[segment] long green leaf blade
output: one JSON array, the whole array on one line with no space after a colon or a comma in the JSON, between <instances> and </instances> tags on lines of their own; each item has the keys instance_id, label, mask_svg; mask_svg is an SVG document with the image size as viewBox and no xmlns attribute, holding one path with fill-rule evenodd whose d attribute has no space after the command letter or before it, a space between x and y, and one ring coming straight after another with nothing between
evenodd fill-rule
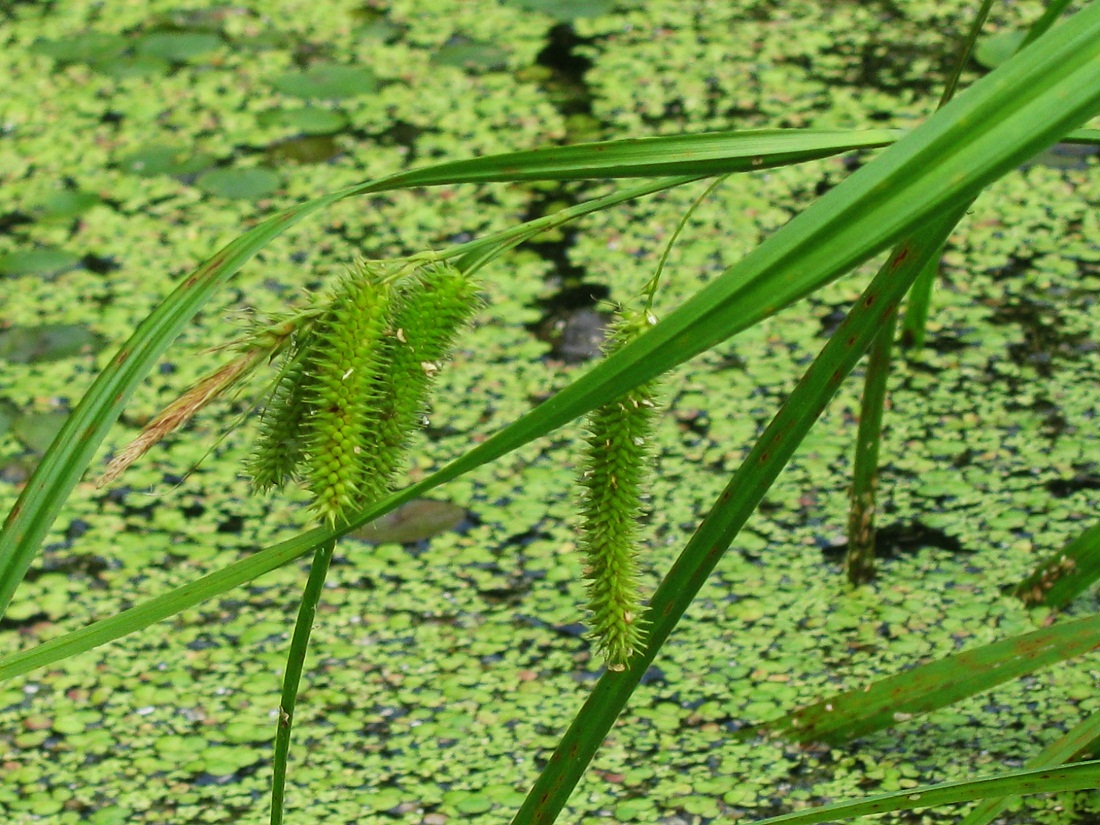
<instances>
[{"instance_id":1,"label":"long green leaf blade","mask_svg":"<svg viewBox=\"0 0 1100 825\"><path fill-rule=\"evenodd\" d=\"M812 825L861 816L869 816L893 811L910 810L959 803L1008 794L1017 795L1093 789L1100 783L1100 761L1093 761L1062 768L1018 771L983 779L934 785L877 796L862 800L837 803L757 821L754 825Z\"/></svg>"},{"instance_id":2,"label":"long green leaf blade","mask_svg":"<svg viewBox=\"0 0 1100 825\"><path fill-rule=\"evenodd\" d=\"M1080 758L1089 758L1094 752L1100 739L1100 712L1091 715L1079 723L1070 731L1060 737L1027 762L1024 767L1030 770L1038 770L1065 764ZM972 810L958 825L988 825L1008 804L1012 797L996 797L986 799Z\"/></svg>"},{"instance_id":3,"label":"long green leaf blade","mask_svg":"<svg viewBox=\"0 0 1100 825\"><path fill-rule=\"evenodd\" d=\"M248 260L289 227L343 198L413 186L546 178L561 179L672 174L691 175L752 170L778 164L819 158L845 151L889 144L897 133L886 130L862 132L773 131L711 134L617 142L515 153L446 164L400 173L376 182L363 183L290 208L266 220L219 251L196 270L143 321L82 398L37 467L0 530L0 616L5 610L53 521L135 389L169 345L212 295Z\"/></svg>"},{"instance_id":4,"label":"long green leaf blade","mask_svg":"<svg viewBox=\"0 0 1100 825\"><path fill-rule=\"evenodd\" d=\"M1067 622L949 656L903 672L869 685L832 696L761 726L768 731L789 736L801 742L820 741L835 743L882 729L981 692L1009 680L1090 651L1100 645L1100 616Z\"/></svg>"},{"instance_id":5,"label":"long green leaf blade","mask_svg":"<svg viewBox=\"0 0 1100 825\"><path fill-rule=\"evenodd\" d=\"M1060 552L1054 553L1037 566L1034 572L1017 585L1015 592L1028 605L1044 605L1055 608L1063 607L1100 578L1100 522L1091 526L1068 543Z\"/></svg>"},{"instance_id":6,"label":"long green leaf blade","mask_svg":"<svg viewBox=\"0 0 1100 825\"><path fill-rule=\"evenodd\" d=\"M1100 4L1094 4L983 79L878 159L832 191L651 330L542 405L429 478L361 512L339 533L317 532L310 542L288 541L254 555L244 567L233 566L180 589L189 597L211 598L304 554L324 540L344 534L410 499L509 452L766 317L898 239L903 230L951 204L967 200L983 184L1045 147L1100 109ZM10 539L0 535L0 580L11 574L11 555L16 552L34 552L37 541ZM111 631L121 636L120 624L105 619L95 631L101 645ZM96 384L89 409L114 411ZM159 598L150 615L161 614L178 596L178 590ZM102 432L86 420L90 438L102 439ZM49 525L57 510L35 516ZM29 529L18 512L10 518ZM87 459L75 469L74 485ZM233 265L238 266L258 245ZM200 272L214 266L214 258Z\"/></svg>"}]
</instances>

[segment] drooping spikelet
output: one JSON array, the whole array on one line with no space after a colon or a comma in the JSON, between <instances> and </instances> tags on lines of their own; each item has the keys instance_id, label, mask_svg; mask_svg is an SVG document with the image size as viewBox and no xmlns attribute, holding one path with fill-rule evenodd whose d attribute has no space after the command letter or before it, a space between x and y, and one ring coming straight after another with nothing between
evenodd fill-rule
<instances>
[{"instance_id":1,"label":"drooping spikelet","mask_svg":"<svg viewBox=\"0 0 1100 825\"><path fill-rule=\"evenodd\" d=\"M304 482L314 497L313 508L318 517L331 523L340 522L350 509L371 499L374 492L366 488L376 474L377 453L370 449L370 433L379 426L379 376L386 374L387 348L383 339L388 326L392 290L375 267L365 266L342 279L325 314L318 321L303 359L302 393L306 411L301 421Z\"/></svg>"},{"instance_id":2,"label":"drooping spikelet","mask_svg":"<svg viewBox=\"0 0 1100 825\"><path fill-rule=\"evenodd\" d=\"M629 657L644 645L645 632L640 622L642 606L637 560L638 519L642 511L643 488L650 457L649 438L657 411L654 382L646 382L589 414L586 454L582 465L581 546L586 558L591 636L611 671L624 670ZM626 312L611 334L605 350L613 352L639 335L649 325L655 322L647 312Z\"/></svg>"},{"instance_id":3,"label":"drooping spikelet","mask_svg":"<svg viewBox=\"0 0 1100 825\"><path fill-rule=\"evenodd\" d=\"M451 352L455 339L479 308L479 286L463 272L447 264L429 264L396 284L395 308L387 340L389 356L388 370L382 378L383 389L378 443L379 465L387 488L392 483L402 464L410 437L423 418L434 378Z\"/></svg>"},{"instance_id":4,"label":"drooping spikelet","mask_svg":"<svg viewBox=\"0 0 1100 825\"><path fill-rule=\"evenodd\" d=\"M313 510L330 524L344 520L349 512L387 495L404 458L410 436L422 419L434 377L449 354L455 338L479 307L478 285L460 271L445 264L429 264L398 280L383 264L374 261L345 277L334 291L327 308L312 314L311 324L300 327L261 421L261 428L249 467L257 490L276 488L299 476L313 496Z\"/></svg>"},{"instance_id":5,"label":"drooping spikelet","mask_svg":"<svg viewBox=\"0 0 1100 825\"><path fill-rule=\"evenodd\" d=\"M305 381L304 358L309 345L300 343L290 352L286 354L282 372L260 419L260 429L247 466L254 488L261 492L282 488L288 483L298 478L300 466L304 456L303 427L306 410L304 385Z\"/></svg>"}]
</instances>

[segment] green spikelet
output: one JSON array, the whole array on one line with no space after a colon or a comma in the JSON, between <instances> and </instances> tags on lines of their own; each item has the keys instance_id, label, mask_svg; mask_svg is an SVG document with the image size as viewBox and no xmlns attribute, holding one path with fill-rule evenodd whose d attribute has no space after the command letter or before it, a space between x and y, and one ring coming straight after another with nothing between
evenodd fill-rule
<instances>
[{"instance_id":1,"label":"green spikelet","mask_svg":"<svg viewBox=\"0 0 1100 825\"><path fill-rule=\"evenodd\" d=\"M647 382L589 414L586 454L582 465L581 546L586 558L591 635L611 671L624 670L628 659L644 645L645 632L640 623L642 605L637 560L638 518L642 509L643 485L648 466L650 432L657 412L653 382ZM646 312L625 314L613 331L606 348L609 354L635 338L654 320Z\"/></svg>"},{"instance_id":2,"label":"green spikelet","mask_svg":"<svg viewBox=\"0 0 1100 825\"><path fill-rule=\"evenodd\" d=\"M299 346L286 355L282 373L260 420L260 430L247 465L254 489L261 492L282 488L289 482L296 479L303 456L302 425L306 410L304 395L304 347Z\"/></svg>"},{"instance_id":3,"label":"green spikelet","mask_svg":"<svg viewBox=\"0 0 1100 825\"><path fill-rule=\"evenodd\" d=\"M480 307L479 285L453 266L433 263L399 282L396 288L395 309L388 338L390 362L384 381L381 422L378 432L378 453L387 485L391 484L401 468L410 437L423 418L434 378L450 354L455 339Z\"/></svg>"},{"instance_id":4,"label":"green spikelet","mask_svg":"<svg viewBox=\"0 0 1100 825\"><path fill-rule=\"evenodd\" d=\"M307 412L301 421L304 452L303 471L304 481L314 498L313 509L321 519L334 523L341 521L349 510L378 496L379 492L372 483L376 476L377 453L371 449L371 432L379 426L379 376L384 375L387 355L384 337L388 326L392 289L382 278L380 269L366 266L342 279L325 314L318 322L305 355L302 395Z\"/></svg>"}]
</instances>

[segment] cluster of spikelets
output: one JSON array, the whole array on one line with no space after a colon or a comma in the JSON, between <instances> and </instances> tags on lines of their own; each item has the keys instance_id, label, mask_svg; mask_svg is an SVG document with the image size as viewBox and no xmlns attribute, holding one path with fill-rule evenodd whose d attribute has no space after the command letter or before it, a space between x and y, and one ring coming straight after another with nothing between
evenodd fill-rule
<instances>
[{"instance_id":1,"label":"cluster of spikelets","mask_svg":"<svg viewBox=\"0 0 1100 825\"><path fill-rule=\"evenodd\" d=\"M409 439L424 415L433 379L449 354L454 341L479 307L478 285L458 269L444 264L429 264L402 275L381 263L370 262L347 274L335 288L326 307L308 325L304 325L286 351L281 374L262 417L260 431L249 465L255 488L264 492L299 480L313 496L312 509L321 520L333 524L344 522L350 513L388 494L402 465Z\"/></svg>"},{"instance_id":2,"label":"cluster of spikelets","mask_svg":"<svg viewBox=\"0 0 1100 825\"><path fill-rule=\"evenodd\" d=\"M581 474L581 548L585 556L590 634L610 670L622 671L633 654L643 649L646 634L640 618L643 606L638 573L638 521L643 509L643 489L650 462L650 434L657 412L654 382L646 382L588 414L586 448ZM625 312L611 332L605 350L610 354L639 335L656 320L647 312Z\"/></svg>"}]
</instances>

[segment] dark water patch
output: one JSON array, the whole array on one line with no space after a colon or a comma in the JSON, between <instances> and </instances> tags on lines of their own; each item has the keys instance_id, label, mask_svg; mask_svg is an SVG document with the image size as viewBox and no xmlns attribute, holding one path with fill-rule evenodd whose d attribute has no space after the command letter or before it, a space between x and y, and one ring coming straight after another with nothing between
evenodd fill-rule
<instances>
[{"instance_id":1,"label":"dark water patch","mask_svg":"<svg viewBox=\"0 0 1100 825\"><path fill-rule=\"evenodd\" d=\"M959 540L942 530L917 521L909 524L890 524L876 530L875 541L875 557L887 559L915 553L924 549L933 548L943 550L953 554L970 553ZM848 542L822 547L822 554L829 560L841 560L848 551Z\"/></svg>"},{"instance_id":2,"label":"dark water patch","mask_svg":"<svg viewBox=\"0 0 1100 825\"><path fill-rule=\"evenodd\" d=\"M242 516L233 514L228 516L219 523L216 529L218 533L239 535L243 531L245 520Z\"/></svg>"},{"instance_id":3,"label":"dark water patch","mask_svg":"<svg viewBox=\"0 0 1100 825\"><path fill-rule=\"evenodd\" d=\"M606 300L610 293L608 288L600 284L579 283L564 287L553 295L537 302L543 316L539 321L527 327L538 339L550 345L552 357L571 363L578 363L599 356L605 336L605 332L610 320L610 315L595 308L600 301Z\"/></svg>"},{"instance_id":4,"label":"dark water patch","mask_svg":"<svg viewBox=\"0 0 1100 825\"><path fill-rule=\"evenodd\" d=\"M1100 153L1100 147L1092 144L1082 144L1063 142L1055 145L1040 153L1019 168L1025 169L1031 166L1039 165L1057 169L1077 171L1087 169L1090 165L1090 158Z\"/></svg>"},{"instance_id":5,"label":"dark water patch","mask_svg":"<svg viewBox=\"0 0 1100 825\"><path fill-rule=\"evenodd\" d=\"M18 211L13 211L0 214L0 235L10 233L12 229L27 224L33 223L34 219L28 215Z\"/></svg>"},{"instance_id":6,"label":"dark water patch","mask_svg":"<svg viewBox=\"0 0 1100 825\"><path fill-rule=\"evenodd\" d=\"M1050 494L1057 498L1065 498L1083 490L1100 490L1100 473L1088 471L1082 471L1068 478L1056 479L1046 482L1045 487Z\"/></svg>"},{"instance_id":7,"label":"dark water patch","mask_svg":"<svg viewBox=\"0 0 1100 825\"><path fill-rule=\"evenodd\" d=\"M551 101L562 114L592 114L591 95L583 76L592 66L592 61L577 52L577 46L593 44L593 39L579 37L569 23L562 23L553 27L548 34L548 43L536 56L536 64L551 71L539 82Z\"/></svg>"},{"instance_id":8,"label":"dark water patch","mask_svg":"<svg viewBox=\"0 0 1100 825\"><path fill-rule=\"evenodd\" d=\"M86 254L81 259L81 265L87 270L96 274L105 275L121 268L121 264L117 260L112 257L105 257L92 254Z\"/></svg>"},{"instance_id":9,"label":"dark water patch","mask_svg":"<svg viewBox=\"0 0 1100 825\"><path fill-rule=\"evenodd\" d=\"M420 136L425 133L427 129L396 118L384 131L371 134L356 134L356 138L369 139L381 147L399 147L405 150L404 162L406 166L414 162L418 158L417 147L417 142Z\"/></svg>"},{"instance_id":10,"label":"dark water patch","mask_svg":"<svg viewBox=\"0 0 1100 825\"><path fill-rule=\"evenodd\" d=\"M7 615L0 619L0 631L15 631L28 629L44 622L51 622L55 618L44 612L37 612L18 619L14 619Z\"/></svg>"},{"instance_id":11,"label":"dark water patch","mask_svg":"<svg viewBox=\"0 0 1100 825\"><path fill-rule=\"evenodd\" d=\"M63 575L69 577L78 576L96 579L104 572L115 566L105 558L94 554L68 554L60 555L55 552L42 555L41 564L28 570L24 581L33 582L46 575Z\"/></svg>"},{"instance_id":12,"label":"dark water patch","mask_svg":"<svg viewBox=\"0 0 1100 825\"><path fill-rule=\"evenodd\" d=\"M994 306L988 321L996 326L1018 325L1023 334L1023 341L1008 344L1007 351L1012 361L1022 367L1030 367L1043 377L1052 377L1055 360L1075 360L1094 346L1083 332L1072 333L1065 332L1066 324L1060 312L1053 306L1025 300L1017 300Z\"/></svg>"},{"instance_id":13,"label":"dark water patch","mask_svg":"<svg viewBox=\"0 0 1100 825\"><path fill-rule=\"evenodd\" d=\"M536 338L551 345L551 356L573 364L599 357L606 334L606 330L610 322L610 316L591 307L582 307L569 310L557 310L547 315L537 326L534 331Z\"/></svg>"},{"instance_id":14,"label":"dark water patch","mask_svg":"<svg viewBox=\"0 0 1100 825\"><path fill-rule=\"evenodd\" d=\"M535 337L551 346L551 356L573 364L598 356L610 315L597 309L598 304L611 296L610 289L605 285L585 281L586 271L570 262L569 250L575 240L576 231L568 226L539 235L537 240L528 242L524 245L552 265L547 281L556 291L535 303L541 314L541 319L525 326ZM575 198L558 186L532 202L524 219L529 221L554 212L575 202Z\"/></svg>"}]
</instances>

